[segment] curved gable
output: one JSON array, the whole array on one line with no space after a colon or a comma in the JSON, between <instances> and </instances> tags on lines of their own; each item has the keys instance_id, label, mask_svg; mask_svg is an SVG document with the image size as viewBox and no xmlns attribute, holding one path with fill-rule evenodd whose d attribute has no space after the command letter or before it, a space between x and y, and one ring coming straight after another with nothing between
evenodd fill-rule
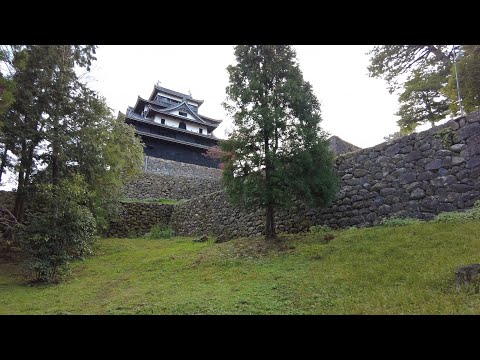
<instances>
[{"instance_id":1,"label":"curved gable","mask_svg":"<svg viewBox=\"0 0 480 360\"><path fill-rule=\"evenodd\" d=\"M173 112L181 111L185 112L189 114L196 120L201 122L205 124L207 124L207 122L197 115L190 107L184 99L180 104L172 106L172 107L164 109L162 109L164 113L169 114L169 113L178 116L178 114L173 114ZM188 118L185 119L189 120Z\"/></svg>"}]
</instances>

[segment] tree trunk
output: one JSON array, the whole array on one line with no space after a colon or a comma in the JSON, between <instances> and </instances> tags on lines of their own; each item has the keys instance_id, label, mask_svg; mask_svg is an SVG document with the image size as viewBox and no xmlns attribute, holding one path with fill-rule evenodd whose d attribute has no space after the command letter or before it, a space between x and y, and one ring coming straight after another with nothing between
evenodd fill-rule
<instances>
[{"instance_id":1,"label":"tree trunk","mask_svg":"<svg viewBox=\"0 0 480 360\"><path fill-rule=\"evenodd\" d=\"M265 171L266 193L266 217L265 226L266 224L265 232L265 236L266 240L271 240L276 238L274 226L274 218L273 201L271 193L271 176L272 166L270 156L269 139L267 134L265 130L264 140L265 162Z\"/></svg>"},{"instance_id":2,"label":"tree trunk","mask_svg":"<svg viewBox=\"0 0 480 360\"><path fill-rule=\"evenodd\" d=\"M432 53L433 53L437 60L441 61L444 65L446 68L450 68L452 64L452 60L439 49L436 47L432 45L429 45L428 48L429 52Z\"/></svg>"},{"instance_id":3,"label":"tree trunk","mask_svg":"<svg viewBox=\"0 0 480 360\"><path fill-rule=\"evenodd\" d=\"M26 148L27 146L25 140L22 144L20 160L20 164L18 172L18 183L13 214L20 223L19 216L20 210L23 206L22 203L24 199L24 190L25 168Z\"/></svg>"},{"instance_id":4,"label":"tree trunk","mask_svg":"<svg viewBox=\"0 0 480 360\"><path fill-rule=\"evenodd\" d=\"M58 129L55 125L54 130L54 137L52 143L52 183L53 185L57 185L59 181L60 176L59 173L59 159L58 138Z\"/></svg>"},{"instance_id":5,"label":"tree trunk","mask_svg":"<svg viewBox=\"0 0 480 360\"><path fill-rule=\"evenodd\" d=\"M19 172L19 177L17 190L15 199L15 203L14 210L13 214L19 223L23 222L24 208L25 201L27 190L27 189L25 185L25 172L22 170L23 171Z\"/></svg>"},{"instance_id":6,"label":"tree trunk","mask_svg":"<svg viewBox=\"0 0 480 360\"><path fill-rule=\"evenodd\" d=\"M267 240L271 240L276 239L276 235L274 223L274 208L271 204L267 206L266 211L266 226L265 237Z\"/></svg>"},{"instance_id":7,"label":"tree trunk","mask_svg":"<svg viewBox=\"0 0 480 360\"><path fill-rule=\"evenodd\" d=\"M2 180L2 177L4 170L6 166L7 158L8 146L9 145L5 144L4 152L3 152L1 160L0 169L0 184Z\"/></svg>"},{"instance_id":8,"label":"tree trunk","mask_svg":"<svg viewBox=\"0 0 480 360\"><path fill-rule=\"evenodd\" d=\"M26 196L27 189L25 187L20 190L17 193L15 204L14 215L19 223L23 222L24 212L24 207Z\"/></svg>"},{"instance_id":9,"label":"tree trunk","mask_svg":"<svg viewBox=\"0 0 480 360\"><path fill-rule=\"evenodd\" d=\"M17 194L16 194L14 211L13 213L18 222L22 222L24 217L25 205L25 201L28 193L30 182L30 178L32 171L34 149L36 145L32 141L27 151L27 146L25 142L22 145L22 157L20 161L20 165L18 181Z\"/></svg>"},{"instance_id":10,"label":"tree trunk","mask_svg":"<svg viewBox=\"0 0 480 360\"><path fill-rule=\"evenodd\" d=\"M21 222L23 216L23 212L25 197L25 190L24 186L25 176L25 166L26 144L25 140L22 145L20 160L20 164L18 172L18 183L17 190L15 196L15 202L14 206L13 215L17 221L17 222ZM5 233L4 238L12 240L14 236L12 229L8 229Z\"/></svg>"}]
</instances>

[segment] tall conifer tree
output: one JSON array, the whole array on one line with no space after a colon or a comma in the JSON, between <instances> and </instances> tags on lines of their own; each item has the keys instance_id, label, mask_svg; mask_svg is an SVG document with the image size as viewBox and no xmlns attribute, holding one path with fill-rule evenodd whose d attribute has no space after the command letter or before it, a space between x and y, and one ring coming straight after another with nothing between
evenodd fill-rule
<instances>
[{"instance_id":1,"label":"tall conifer tree","mask_svg":"<svg viewBox=\"0 0 480 360\"><path fill-rule=\"evenodd\" d=\"M304 80L296 59L295 51L289 46L256 45L256 46L235 46L236 64L228 67L230 85L227 88L227 100L223 105L234 117L234 129L228 140L221 142L224 166L223 178L228 193L233 201L249 208L256 208L260 207L265 209L265 239L276 239L274 216L275 208L291 206L294 200L303 200L314 206L326 205L335 195L337 181L333 165L333 157L328 149L326 134L320 127L321 118L320 105L313 92L310 84Z\"/></svg>"}]
</instances>

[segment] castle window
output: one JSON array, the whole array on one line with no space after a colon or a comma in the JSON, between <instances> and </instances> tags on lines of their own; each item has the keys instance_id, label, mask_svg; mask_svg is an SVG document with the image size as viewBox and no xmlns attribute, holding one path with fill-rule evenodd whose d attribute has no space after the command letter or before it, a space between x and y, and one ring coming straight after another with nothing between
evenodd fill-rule
<instances>
[{"instance_id":1,"label":"castle window","mask_svg":"<svg viewBox=\"0 0 480 360\"><path fill-rule=\"evenodd\" d=\"M165 124L165 119L161 119L161 124Z\"/></svg>"},{"instance_id":2,"label":"castle window","mask_svg":"<svg viewBox=\"0 0 480 360\"><path fill-rule=\"evenodd\" d=\"M179 124L179 128L187 130L186 129L186 124L184 122L180 122Z\"/></svg>"},{"instance_id":3,"label":"castle window","mask_svg":"<svg viewBox=\"0 0 480 360\"><path fill-rule=\"evenodd\" d=\"M187 117L187 113L179 111L179 115L186 117Z\"/></svg>"},{"instance_id":4,"label":"castle window","mask_svg":"<svg viewBox=\"0 0 480 360\"><path fill-rule=\"evenodd\" d=\"M199 128L199 133L202 134L203 133L203 129L201 128Z\"/></svg>"}]
</instances>

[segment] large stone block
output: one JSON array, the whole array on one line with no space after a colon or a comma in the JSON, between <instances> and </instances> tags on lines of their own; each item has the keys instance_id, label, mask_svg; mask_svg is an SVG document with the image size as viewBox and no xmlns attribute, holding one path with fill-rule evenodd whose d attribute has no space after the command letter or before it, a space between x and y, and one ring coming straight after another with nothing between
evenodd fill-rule
<instances>
[{"instance_id":1,"label":"large stone block","mask_svg":"<svg viewBox=\"0 0 480 360\"><path fill-rule=\"evenodd\" d=\"M436 170L441 168L442 164L442 159L435 159L429 162L425 165L425 170Z\"/></svg>"},{"instance_id":2,"label":"large stone block","mask_svg":"<svg viewBox=\"0 0 480 360\"><path fill-rule=\"evenodd\" d=\"M358 170L354 170L353 175L356 177L362 177L368 174L368 170L364 169L356 169Z\"/></svg>"},{"instance_id":3,"label":"large stone block","mask_svg":"<svg viewBox=\"0 0 480 360\"><path fill-rule=\"evenodd\" d=\"M384 188L380 190L380 194L383 196L385 196L393 194L397 191L396 190L395 188L387 187L389 188Z\"/></svg>"},{"instance_id":4,"label":"large stone block","mask_svg":"<svg viewBox=\"0 0 480 360\"><path fill-rule=\"evenodd\" d=\"M431 171L426 171L418 174L417 179L419 181L426 181L430 180L434 177L434 173Z\"/></svg>"},{"instance_id":5,"label":"large stone block","mask_svg":"<svg viewBox=\"0 0 480 360\"><path fill-rule=\"evenodd\" d=\"M398 142L386 148L384 152L385 156L390 157L392 157L400 152L400 150L404 145L401 143Z\"/></svg>"},{"instance_id":6,"label":"large stone block","mask_svg":"<svg viewBox=\"0 0 480 360\"><path fill-rule=\"evenodd\" d=\"M454 192L459 193L464 193L474 189L472 188L475 188L471 185L456 183L452 184L448 187Z\"/></svg>"},{"instance_id":7,"label":"large stone block","mask_svg":"<svg viewBox=\"0 0 480 360\"><path fill-rule=\"evenodd\" d=\"M407 184L411 183L415 181L417 176L416 173L412 172L407 172L401 175L400 176L400 184Z\"/></svg>"},{"instance_id":8,"label":"large stone block","mask_svg":"<svg viewBox=\"0 0 480 360\"><path fill-rule=\"evenodd\" d=\"M458 130L454 136L454 138L455 142L458 142L463 141L474 135L478 133L480 133L480 123L476 122L474 123L466 124L465 126Z\"/></svg>"},{"instance_id":9,"label":"large stone block","mask_svg":"<svg viewBox=\"0 0 480 360\"><path fill-rule=\"evenodd\" d=\"M391 206L384 204L385 205L381 205L378 209L378 213L381 217L381 215L386 215L390 213L391 211Z\"/></svg>"},{"instance_id":10,"label":"large stone block","mask_svg":"<svg viewBox=\"0 0 480 360\"><path fill-rule=\"evenodd\" d=\"M475 168L479 166L480 166L480 155L475 155L477 156L473 156L470 160L468 160L466 164L466 168L471 169Z\"/></svg>"},{"instance_id":11,"label":"large stone block","mask_svg":"<svg viewBox=\"0 0 480 360\"><path fill-rule=\"evenodd\" d=\"M465 148L465 146L467 145L459 143L461 144L455 144L450 147L450 150L454 152L458 152L457 153L461 151Z\"/></svg>"},{"instance_id":12,"label":"large stone block","mask_svg":"<svg viewBox=\"0 0 480 360\"><path fill-rule=\"evenodd\" d=\"M479 136L476 136L476 140L474 143L473 141L468 143L467 144L465 148L462 152L462 155L468 157L469 157L480 154L480 133ZM473 138L473 137L469 139L469 140Z\"/></svg>"},{"instance_id":13,"label":"large stone block","mask_svg":"<svg viewBox=\"0 0 480 360\"><path fill-rule=\"evenodd\" d=\"M421 199L425 197L425 192L424 190L420 188L415 188L410 195L411 200L412 199L417 199L415 200Z\"/></svg>"},{"instance_id":14,"label":"large stone block","mask_svg":"<svg viewBox=\"0 0 480 360\"><path fill-rule=\"evenodd\" d=\"M421 144L418 149L419 150L423 152L424 151L430 150L432 146L431 145L429 142L425 142Z\"/></svg>"},{"instance_id":15,"label":"large stone block","mask_svg":"<svg viewBox=\"0 0 480 360\"><path fill-rule=\"evenodd\" d=\"M422 158L422 154L421 151L417 150L414 150L405 156L405 162L414 162Z\"/></svg>"}]
</instances>

